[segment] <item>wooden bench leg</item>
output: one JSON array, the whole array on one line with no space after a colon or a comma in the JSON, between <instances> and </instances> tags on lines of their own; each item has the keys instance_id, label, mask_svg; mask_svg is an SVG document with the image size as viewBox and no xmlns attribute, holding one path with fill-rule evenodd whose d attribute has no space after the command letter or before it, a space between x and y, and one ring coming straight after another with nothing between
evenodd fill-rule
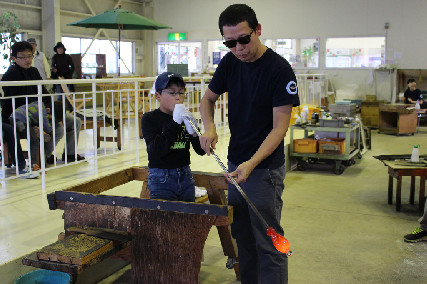
<instances>
[{"instance_id":1,"label":"wooden bench leg","mask_svg":"<svg viewBox=\"0 0 427 284\"><path fill-rule=\"evenodd\" d=\"M219 236L223 250L224 255L234 259L236 261L233 265L233 269L234 269L237 280L240 280L240 275L238 259L238 255L237 246L236 242L231 233L231 229L229 225L225 226L217 226ZM209 200L211 204L217 204L224 205L228 204L228 201L224 191L215 190L209 187L206 187L209 196Z\"/></svg>"},{"instance_id":2,"label":"wooden bench leg","mask_svg":"<svg viewBox=\"0 0 427 284\"><path fill-rule=\"evenodd\" d=\"M147 210L132 208L131 211L132 256L132 279L131 283L200 283L200 271L203 249L205 241L216 217L208 215L188 214L184 214L176 212L167 212L155 210Z\"/></svg>"},{"instance_id":3,"label":"wooden bench leg","mask_svg":"<svg viewBox=\"0 0 427 284\"><path fill-rule=\"evenodd\" d=\"M425 181L426 177L425 176L421 176L420 179L420 183L419 200L419 211L421 214L424 210L425 200Z\"/></svg>"},{"instance_id":4,"label":"wooden bench leg","mask_svg":"<svg viewBox=\"0 0 427 284\"><path fill-rule=\"evenodd\" d=\"M401 205L401 188L402 180L402 176L398 176L397 186L396 191L396 211L400 211Z\"/></svg>"},{"instance_id":5,"label":"wooden bench leg","mask_svg":"<svg viewBox=\"0 0 427 284\"><path fill-rule=\"evenodd\" d=\"M119 125L117 129L117 146L120 151L122 146L121 141L121 126Z\"/></svg>"},{"instance_id":6,"label":"wooden bench leg","mask_svg":"<svg viewBox=\"0 0 427 284\"><path fill-rule=\"evenodd\" d=\"M393 196L393 176L391 175L389 175L388 188L388 204L392 204Z\"/></svg>"},{"instance_id":7,"label":"wooden bench leg","mask_svg":"<svg viewBox=\"0 0 427 284\"><path fill-rule=\"evenodd\" d=\"M100 132L100 128L101 128L99 124L97 124L97 149L100 148L100 143L101 139Z\"/></svg>"},{"instance_id":8,"label":"wooden bench leg","mask_svg":"<svg viewBox=\"0 0 427 284\"><path fill-rule=\"evenodd\" d=\"M415 176L411 176L411 180L410 193L410 199L409 197L410 204L414 204L415 188Z\"/></svg>"},{"instance_id":9,"label":"wooden bench leg","mask_svg":"<svg viewBox=\"0 0 427 284\"><path fill-rule=\"evenodd\" d=\"M150 193L148 187L148 181L144 181L143 184L140 195L140 198L150 198Z\"/></svg>"},{"instance_id":10,"label":"wooden bench leg","mask_svg":"<svg viewBox=\"0 0 427 284\"><path fill-rule=\"evenodd\" d=\"M12 164L10 154L8 147L6 143L4 143L3 146L3 150L4 152L2 154L2 158L4 159L4 163L6 167L11 166Z\"/></svg>"}]
</instances>

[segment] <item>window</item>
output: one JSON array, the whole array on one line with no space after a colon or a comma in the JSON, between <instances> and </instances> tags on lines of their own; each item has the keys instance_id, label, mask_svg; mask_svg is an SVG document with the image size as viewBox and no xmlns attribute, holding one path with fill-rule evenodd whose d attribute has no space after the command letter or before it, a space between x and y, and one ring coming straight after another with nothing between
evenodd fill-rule
<instances>
[{"instance_id":1,"label":"window","mask_svg":"<svg viewBox=\"0 0 427 284\"><path fill-rule=\"evenodd\" d=\"M291 65L295 69L319 68L319 42L317 38L313 39L266 39L264 44L286 59Z\"/></svg>"},{"instance_id":2,"label":"window","mask_svg":"<svg viewBox=\"0 0 427 284\"><path fill-rule=\"evenodd\" d=\"M2 45L2 47L0 59L0 74L4 74L6 72L10 65L10 51L11 53L10 46L10 41ZM22 37L22 34L16 34L16 41L21 41ZM7 54L7 58L3 57Z\"/></svg>"},{"instance_id":3,"label":"window","mask_svg":"<svg viewBox=\"0 0 427 284\"><path fill-rule=\"evenodd\" d=\"M167 64L188 64L188 73L196 73L201 71L202 67L202 63L201 42L161 42L157 43L157 71L159 75L167 70Z\"/></svg>"},{"instance_id":4,"label":"window","mask_svg":"<svg viewBox=\"0 0 427 284\"><path fill-rule=\"evenodd\" d=\"M117 62L118 64L118 56L114 48L115 47L118 51L118 41L112 41L113 45L111 44L109 40L103 40L95 39L86 54L82 59L82 73L89 74L96 74L96 54L106 54L106 69L108 74L118 73ZM120 56L122 60L120 63L120 74L129 74L134 71L133 56L133 42L120 41ZM84 53L91 43L93 39L81 38L62 37L62 41L66 48L68 54L80 53Z\"/></svg>"},{"instance_id":5,"label":"window","mask_svg":"<svg viewBox=\"0 0 427 284\"><path fill-rule=\"evenodd\" d=\"M325 64L326 68L374 68L384 63L385 53L385 37L353 37L351 38L328 38L326 41Z\"/></svg>"},{"instance_id":6,"label":"window","mask_svg":"<svg viewBox=\"0 0 427 284\"><path fill-rule=\"evenodd\" d=\"M220 61L229 51L229 49L225 46L224 45L222 40L212 40L208 41L208 63L206 67L206 72L213 72L216 68L218 65Z\"/></svg>"}]
</instances>

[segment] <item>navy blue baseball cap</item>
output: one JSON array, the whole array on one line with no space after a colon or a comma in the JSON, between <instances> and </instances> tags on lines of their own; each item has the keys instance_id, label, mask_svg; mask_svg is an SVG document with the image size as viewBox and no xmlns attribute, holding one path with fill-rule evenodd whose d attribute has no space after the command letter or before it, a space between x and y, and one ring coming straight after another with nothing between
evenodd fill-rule
<instances>
[{"instance_id":1,"label":"navy blue baseball cap","mask_svg":"<svg viewBox=\"0 0 427 284\"><path fill-rule=\"evenodd\" d=\"M180 80L185 87L185 85L184 80L180 74L172 72L164 72L158 76L155 82L155 89L156 91L160 91L166 88L172 78L176 78Z\"/></svg>"}]
</instances>

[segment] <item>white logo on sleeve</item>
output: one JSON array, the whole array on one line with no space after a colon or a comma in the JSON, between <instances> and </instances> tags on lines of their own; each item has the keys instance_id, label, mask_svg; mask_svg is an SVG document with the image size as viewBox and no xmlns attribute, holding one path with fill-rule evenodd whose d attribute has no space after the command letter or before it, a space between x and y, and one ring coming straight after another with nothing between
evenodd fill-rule
<instances>
[{"instance_id":1,"label":"white logo on sleeve","mask_svg":"<svg viewBox=\"0 0 427 284\"><path fill-rule=\"evenodd\" d=\"M292 95L293 95L297 94L298 90L296 82L292 81L288 82L288 83L286 87L287 92Z\"/></svg>"}]
</instances>

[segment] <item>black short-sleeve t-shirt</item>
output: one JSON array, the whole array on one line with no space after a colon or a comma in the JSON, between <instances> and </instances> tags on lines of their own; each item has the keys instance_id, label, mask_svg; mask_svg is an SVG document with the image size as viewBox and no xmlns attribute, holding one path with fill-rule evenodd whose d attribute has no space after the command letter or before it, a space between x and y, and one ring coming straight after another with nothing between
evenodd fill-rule
<instances>
[{"instance_id":1,"label":"black short-sleeve t-shirt","mask_svg":"<svg viewBox=\"0 0 427 284\"><path fill-rule=\"evenodd\" d=\"M273 108L285 105L299 106L299 101L296 77L289 63L282 57L268 48L266 52L255 62L246 63L241 61L230 52L222 59L209 85L210 90L219 95L228 92L228 109L230 133L230 140L228 154L228 160L237 165L248 160L254 155L273 127ZM276 168L284 164L284 143L282 142L269 157L259 164L256 168Z\"/></svg>"},{"instance_id":2,"label":"black short-sleeve t-shirt","mask_svg":"<svg viewBox=\"0 0 427 284\"><path fill-rule=\"evenodd\" d=\"M410 104L411 102L407 99L409 98L414 101L419 100L423 100L423 96L420 90L418 89L413 90L415 91L411 91L410 88L407 88L404 94L404 103Z\"/></svg>"}]
</instances>

